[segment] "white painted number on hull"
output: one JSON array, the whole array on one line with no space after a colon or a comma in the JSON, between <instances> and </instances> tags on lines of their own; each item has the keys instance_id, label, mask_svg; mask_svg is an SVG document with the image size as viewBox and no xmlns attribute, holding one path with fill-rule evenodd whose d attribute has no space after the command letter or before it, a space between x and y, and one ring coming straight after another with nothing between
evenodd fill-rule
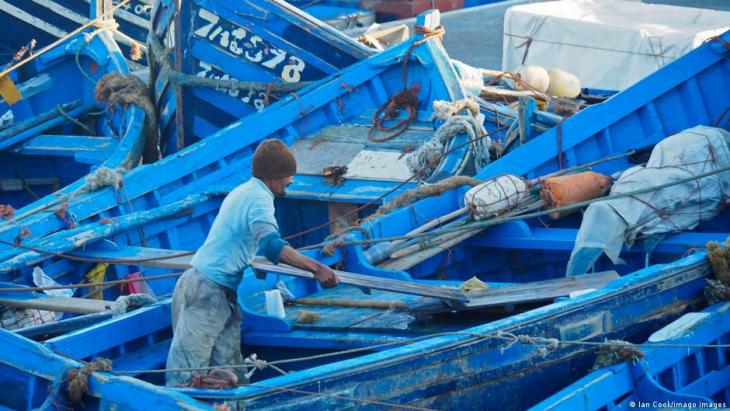
<instances>
[{"instance_id":1,"label":"white painted number on hull","mask_svg":"<svg viewBox=\"0 0 730 411\"><path fill-rule=\"evenodd\" d=\"M266 106L265 102L266 94L263 92L253 90L249 90L246 92L241 93L241 90L235 89L237 90L228 90L227 94L234 98L237 98L245 104L252 106L257 110L261 110ZM198 61L198 65L201 70L196 73L196 76L206 78L226 80L232 77L208 63L203 61Z\"/></svg>"},{"instance_id":2,"label":"white painted number on hull","mask_svg":"<svg viewBox=\"0 0 730 411\"><path fill-rule=\"evenodd\" d=\"M277 76L287 82L298 82L302 80L302 74L307 68L306 63L298 57L290 55L285 51L269 44L261 37L249 32L244 28L224 20L206 9L200 8L197 13L194 26L194 35L205 39L215 46L233 54L242 57L267 69Z\"/></svg>"}]
</instances>

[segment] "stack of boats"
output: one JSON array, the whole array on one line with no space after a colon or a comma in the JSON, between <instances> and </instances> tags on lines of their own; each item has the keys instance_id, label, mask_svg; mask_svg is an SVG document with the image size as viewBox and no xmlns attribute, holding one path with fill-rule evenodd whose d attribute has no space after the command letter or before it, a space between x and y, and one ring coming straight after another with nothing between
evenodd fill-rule
<instances>
[{"instance_id":1,"label":"stack of boats","mask_svg":"<svg viewBox=\"0 0 730 411\"><path fill-rule=\"evenodd\" d=\"M442 45L438 11L420 14L416 32L405 41L377 53L284 1L159 0L152 11L145 57L149 75L134 77L114 38L125 38L110 21L111 7L93 2L90 23L45 48L13 58L0 74L2 96L0 141L0 408L146 409L461 408L613 409L654 402L719 407L730 402L729 255L725 245L730 229L726 207L730 185L729 115L730 33L719 36L598 105L570 102L583 109L566 117L546 110L553 105L522 95L511 104L484 101L480 87L528 86L512 73L496 74L451 61ZM242 344L249 381L243 385L164 387L164 367L172 336L170 299L175 282L205 238L225 195L250 177L250 160L257 145L267 138L281 138L297 156L298 172L284 197L277 199L277 219L283 235L308 255L339 270L342 285L323 291L308 273L259 258L245 273L237 298L244 317ZM286 300L285 311L266 309L272 289Z\"/></svg>"}]
</instances>

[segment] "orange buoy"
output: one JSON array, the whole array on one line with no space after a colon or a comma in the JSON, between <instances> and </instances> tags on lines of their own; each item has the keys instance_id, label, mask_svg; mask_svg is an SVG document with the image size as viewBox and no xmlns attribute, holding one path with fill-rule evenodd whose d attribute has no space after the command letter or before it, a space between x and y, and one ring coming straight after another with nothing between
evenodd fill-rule
<instances>
[{"instance_id":1,"label":"orange buoy","mask_svg":"<svg viewBox=\"0 0 730 411\"><path fill-rule=\"evenodd\" d=\"M605 195L609 190L611 186L611 177L592 171L588 171L575 174L547 178L542 182L540 192L541 198L545 203L547 209L557 208L600 197ZM572 213L572 211L550 213L550 218L555 219L561 218Z\"/></svg>"}]
</instances>

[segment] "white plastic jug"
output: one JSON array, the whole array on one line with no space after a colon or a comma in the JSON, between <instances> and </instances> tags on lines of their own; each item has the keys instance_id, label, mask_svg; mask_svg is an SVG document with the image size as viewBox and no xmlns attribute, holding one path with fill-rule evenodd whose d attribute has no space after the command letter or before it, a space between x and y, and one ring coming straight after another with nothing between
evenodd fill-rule
<instances>
[{"instance_id":1,"label":"white plastic jug","mask_svg":"<svg viewBox=\"0 0 730 411\"><path fill-rule=\"evenodd\" d=\"M282 297L280 292L277 288L276 290L265 291L266 306L266 310L267 314L281 318L285 318L286 316L285 310Z\"/></svg>"}]
</instances>

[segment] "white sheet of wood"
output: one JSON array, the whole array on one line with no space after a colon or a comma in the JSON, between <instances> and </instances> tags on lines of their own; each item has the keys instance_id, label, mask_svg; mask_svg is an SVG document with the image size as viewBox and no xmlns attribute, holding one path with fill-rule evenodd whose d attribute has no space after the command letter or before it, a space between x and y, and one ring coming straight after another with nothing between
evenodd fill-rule
<instances>
[{"instance_id":1,"label":"white sheet of wood","mask_svg":"<svg viewBox=\"0 0 730 411\"><path fill-rule=\"evenodd\" d=\"M344 178L353 179L367 179L390 181L403 181L411 177L412 173L406 163L406 156L402 156L402 153L397 151L385 151L361 150L347 166L348 171Z\"/></svg>"}]
</instances>

